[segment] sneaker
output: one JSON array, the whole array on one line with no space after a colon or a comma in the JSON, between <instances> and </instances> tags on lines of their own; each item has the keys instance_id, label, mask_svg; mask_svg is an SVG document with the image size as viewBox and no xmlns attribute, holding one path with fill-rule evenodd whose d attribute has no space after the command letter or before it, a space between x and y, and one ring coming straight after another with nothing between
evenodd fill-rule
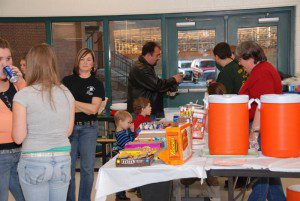
<instances>
[{"instance_id":1,"label":"sneaker","mask_svg":"<svg viewBox=\"0 0 300 201\"><path fill-rule=\"evenodd\" d=\"M116 196L115 201L129 201L132 199L128 198L125 194L125 196Z\"/></svg>"},{"instance_id":2,"label":"sneaker","mask_svg":"<svg viewBox=\"0 0 300 201\"><path fill-rule=\"evenodd\" d=\"M133 193L137 191L137 188L134 188L127 190L127 192Z\"/></svg>"},{"instance_id":3,"label":"sneaker","mask_svg":"<svg viewBox=\"0 0 300 201\"><path fill-rule=\"evenodd\" d=\"M138 198L142 198L141 193L141 189L140 188L136 188L136 194Z\"/></svg>"},{"instance_id":4,"label":"sneaker","mask_svg":"<svg viewBox=\"0 0 300 201\"><path fill-rule=\"evenodd\" d=\"M141 192L137 191L136 195L137 195L138 198L142 198Z\"/></svg>"}]
</instances>

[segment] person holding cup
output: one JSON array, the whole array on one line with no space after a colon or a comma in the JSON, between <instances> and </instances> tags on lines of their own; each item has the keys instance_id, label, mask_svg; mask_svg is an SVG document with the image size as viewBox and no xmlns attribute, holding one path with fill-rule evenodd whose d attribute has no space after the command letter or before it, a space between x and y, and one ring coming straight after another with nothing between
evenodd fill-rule
<instances>
[{"instance_id":1,"label":"person holding cup","mask_svg":"<svg viewBox=\"0 0 300 201\"><path fill-rule=\"evenodd\" d=\"M239 59L239 63L249 75L247 80L244 85L240 88L239 94L244 95L248 95L250 99L252 98L259 99L261 95L268 94L281 94L282 92L281 78L275 67L267 61L267 58L263 50L256 42L250 41L245 41L240 44L237 49L237 55ZM286 199L283 190L280 178L273 177L275 178L261 178L253 185L251 195L250 193L248 201L264 200L268 199L269 201L273 200L280 201L285 201ZM257 107L257 106L254 102L250 110L249 117L250 133L249 140L251 148L260 149L260 135L259 137L260 129L260 112Z\"/></svg>"},{"instance_id":2,"label":"person holding cup","mask_svg":"<svg viewBox=\"0 0 300 201\"><path fill-rule=\"evenodd\" d=\"M25 201L19 181L17 170L17 166L19 161L20 155L20 145L15 144L12 138L12 108L14 95L21 89L25 87L26 84L19 69L13 65L13 63L10 45L6 40L0 38L0 179L0 200L3 201L8 200L8 192L10 191L14 197L16 201ZM6 72L5 73L4 68L6 68L17 76L17 79L15 83L13 83L8 80Z\"/></svg>"},{"instance_id":3,"label":"person holding cup","mask_svg":"<svg viewBox=\"0 0 300 201\"><path fill-rule=\"evenodd\" d=\"M142 53L134 64L130 71L128 79L128 89L127 104L127 108L130 113L133 113L133 103L136 98L143 97L149 99L152 107L152 116L157 117L163 117L163 95L174 96L179 84L182 80L183 74L177 74L167 79L162 79L157 76L154 68L159 60L161 56L161 47L157 43L150 41L143 45L142 49Z\"/></svg>"}]
</instances>

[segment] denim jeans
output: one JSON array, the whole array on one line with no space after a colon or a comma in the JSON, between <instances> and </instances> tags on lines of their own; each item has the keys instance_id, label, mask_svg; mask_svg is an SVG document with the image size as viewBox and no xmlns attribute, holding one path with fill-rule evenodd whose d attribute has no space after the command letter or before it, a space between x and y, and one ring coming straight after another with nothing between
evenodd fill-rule
<instances>
[{"instance_id":1,"label":"denim jeans","mask_svg":"<svg viewBox=\"0 0 300 201\"><path fill-rule=\"evenodd\" d=\"M286 200L284 192L282 186L281 179L279 178L261 178L253 185L251 194L249 196L248 201L264 201L268 199L268 201L284 201ZM258 150L261 151L261 139L259 134L258 140L259 148ZM252 121L249 126L250 129L252 126Z\"/></svg>"},{"instance_id":2,"label":"denim jeans","mask_svg":"<svg viewBox=\"0 0 300 201\"><path fill-rule=\"evenodd\" d=\"M9 190L10 190L16 201L25 201L19 181L19 177L18 175L17 168L20 156L20 152L16 152L18 153L10 153L0 154L0 201L7 201L8 199L8 194Z\"/></svg>"},{"instance_id":3,"label":"denim jeans","mask_svg":"<svg viewBox=\"0 0 300 201\"><path fill-rule=\"evenodd\" d=\"M75 190L75 184L76 162L79 153L80 155L80 183L78 199L80 201L91 201L91 194L94 178L94 167L96 146L96 142L99 131L99 127L97 123L93 125L75 125L73 132L69 139L71 144L71 157L72 161L71 170L71 180L68 193L68 201L76 201Z\"/></svg>"},{"instance_id":4,"label":"denim jeans","mask_svg":"<svg viewBox=\"0 0 300 201\"><path fill-rule=\"evenodd\" d=\"M31 157L25 158L21 157L18 167L18 170L20 182L23 192L26 201L38 201L36 200L45 201L65 201L67 197L67 193L70 180L70 172L71 160L70 156L53 156L51 157Z\"/></svg>"},{"instance_id":5,"label":"denim jeans","mask_svg":"<svg viewBox=\"0 0 300 201\"><path fill-rule=\"evenodd\" d=\"M252 190L252 191L248 199L248 201L266 201L264 200L273 201L284 201L286 200L282 186L280 178L261 178L253 185Z\"/></svg>"}]
</instances>

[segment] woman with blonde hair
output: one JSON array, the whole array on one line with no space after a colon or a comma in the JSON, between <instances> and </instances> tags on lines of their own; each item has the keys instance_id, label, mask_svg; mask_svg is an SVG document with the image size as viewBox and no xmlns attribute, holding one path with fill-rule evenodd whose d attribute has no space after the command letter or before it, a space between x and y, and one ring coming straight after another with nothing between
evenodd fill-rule
<instances>
[{"instance_id":1,"label":"woman with blonde hair","mask_svg":"<svg viewBox=\"0 0 300 201\"><path fill-rule=\"evenodd\" d=\"M94 178L94 166L96 147L96 142L99 132L99 128L97 118L97 114L101 105L101 101L105 99L103 84L95 76L95 56L93 51L87 48L82 48L77 54L75 61L73 74L64 78L63 82L73 95L75 99L75 124L73 133L70 137L71 147L72 147L71 154L72 161L71 174L71 180L67 200L71 201L75 201L75 171L78 154L80 154L80 183L78 201L87 201L91 200L91 194Z\"/></svg>"},{"instance_id":2,"label":"woman with blonde hair","mask_svg":"<svg viewBox=\"0 0 300 201\"><path fill-rule=\"evenodd\" d=\"M46 201L65 201L67 197L67 192L70 180L70 168L71 164L70 151L71 149L68 137L72 132L74 123L74 99L69 90L60 83L57 71L57 60L54 52L50 46L46 44L42 44L34 47L30 50L26 58L28 70L26 76L27 86L15 95L13 103L13 127L12 134L14 141L18 144L22 143L21 158L18 165L19 178L22 190L26 201L33 201L37 200Z\"/></svg>"}]
</instances>

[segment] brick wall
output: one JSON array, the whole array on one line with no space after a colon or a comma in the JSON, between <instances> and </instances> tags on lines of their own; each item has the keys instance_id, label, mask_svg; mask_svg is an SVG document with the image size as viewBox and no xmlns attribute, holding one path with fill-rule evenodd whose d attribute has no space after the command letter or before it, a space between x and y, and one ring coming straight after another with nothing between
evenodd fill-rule
<instances>
[{"instance_id":1,"label":"brick wall","mask_svg":"<svg viewBox=\"0 0 300 201\"><path fill-rule=\"evenodd\" d=\"M58 58L58 63L59 73L61 78L72 73L74 65L75 58L78 52L81 48L86 47L85 25L102 26L97 22L58 22L52 24L52 38L53 46ZM101 51L103 49L102 38L102 32L96 32L93 37L94 44L93 46L96 53L96 66L103 69L103 55L101 52L99 53L96 51Z\"/></svg>"},{"instance_id":2,"label":"brick wall","mask_svg":"<svg viewBox=\"0 0 300 201\"><path fill-rule=\"evenodd\" d=\"M25 56L32 46L42 43L46 43L46 37L45 24L43 23L0 23L0 37L5 39L8 40L11 46L12 50L13 61L15 66L19 67L19 62L21 58Z\"/></svg>"}]
</instances>

